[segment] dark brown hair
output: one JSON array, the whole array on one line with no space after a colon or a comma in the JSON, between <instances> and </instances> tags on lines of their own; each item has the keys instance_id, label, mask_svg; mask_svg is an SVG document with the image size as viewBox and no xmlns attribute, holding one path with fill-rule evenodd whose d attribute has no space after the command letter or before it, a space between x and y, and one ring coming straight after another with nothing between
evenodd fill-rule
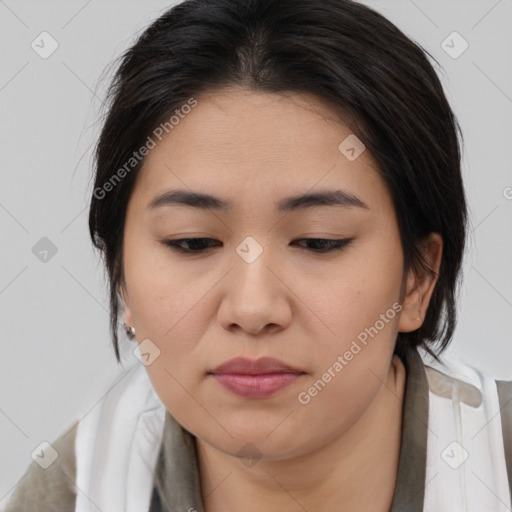
<instances>
[{"instance_id":1,"label":"dark brown hair","mask_svg":"<svg viewBox=\"0 0 512 512\"><path fill-rule=\"evenodd\" d=\"M310 93L332 105L333 109L363 142L379 165L379 170L389 189L397 215L404 254L404 268L427 269L417 245L428 233L437 232L443 239L443 254L438 279L423 324L413 332L398 334L395 352L402 354L406 346L423 346L430 354L435 344L441 353L451 340L456 323L456 293L459 282L467 229L467 206L461 174L459 138L462 134L444 93L439 79L427 56L434 58L384 17L370 8L352 0L186 0L165 12L147 28L121 57L107 97L107 113L95 152L95 183L89 213L89 227L92 240L104 258L110 287L111 333L116 355L119 361L118 317L123 279L122 247L126 208L143 160L132 161L130 169L125 166L157 127L194 96L226 86L237 85L257 91Z\"/></svg>"}]
</instances>

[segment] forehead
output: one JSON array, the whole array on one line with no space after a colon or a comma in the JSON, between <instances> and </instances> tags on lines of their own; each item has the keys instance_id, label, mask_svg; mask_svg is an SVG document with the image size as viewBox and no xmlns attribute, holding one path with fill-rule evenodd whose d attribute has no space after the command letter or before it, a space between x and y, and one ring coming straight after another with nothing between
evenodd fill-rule
<instances>
[{"instance_id":1,"label":"forehead","mask_svg":"<svg viewBox=\"0 0 512 512\"><path fill-rule=\"evenodd\" d=\"M352 162L340 150L339 145L353 134L350 128L339 119L328 105L312 95L292 93L281 94L249 91L241 88L228 88L223 90L208 93L196 98L197 104L188 114L180 116L179 121L147 155L138 180L139 191L147 195L170 188L188 189L199 192L207 191L221 197L245 197L259 194L266 198L297 194L316 188L342 188L350 192L363 191L368 196L370 190L383 186L373 157L365 150Z\"/></svg>"}]
</instances>

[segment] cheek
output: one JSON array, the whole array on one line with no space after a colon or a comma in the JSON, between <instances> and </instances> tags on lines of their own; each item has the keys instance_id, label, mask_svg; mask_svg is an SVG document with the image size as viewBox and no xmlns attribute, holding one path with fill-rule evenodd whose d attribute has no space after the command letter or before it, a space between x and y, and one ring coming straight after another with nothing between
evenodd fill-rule
<instances>
[{"instance_id":1,"label":"cheek","mask_svg":"<svg viewBox=\"0 0 512 512\"><path fill-rule=\"evenodd\" d=\"M314 443L323 443L328 438L332 438L338 435L340 431L346 430L362 416L374 400L386 379L389 367L389 357L381 357L374 360L371 354L372 348L364 348L361 352L345 365L339 374L332 368L329 382L325 383L328 372L328 366L324 375L317 375L306 385L301 390L301 401L295 410L298 422L301 426L303 436Z\"/></svg>"},{"instance_id":2,"label":"cheek","mask_svg":"<svg viewBox=\"0 0 512 512\"><path fill-rule=\"evenodd\" d=\"M131 244L128 238L125 248L124 261L125 275L130 297L130 304L134 322L137 326L137 331L142 336L162 341L176 337L176 333L189 324L190 315L195 317L197 313L195 307L201 302L201 298L204 294L193 265L189 264L177 266L170 257L170 250L153 240L138 244Z\"/></svg>"},{"instance_id":3,"label":"cheek","mask_svg":"<svg viewBox=\"0 0 512 512\"><path fill-rule=\"evenodd\" d=\"M325 274L296 284L294 289L300 297L307 298L305 301L317 315L320 321L320 329L325 332L327 339L348 341L354 339L360 332L374 324L389 311L386 320L386 331L389 325L397 323L396 317L402 276L401 258L390 251L378 250L370 243L365 249L356 251L339 266L330 268Z\"/></svg>"}]
</instances>

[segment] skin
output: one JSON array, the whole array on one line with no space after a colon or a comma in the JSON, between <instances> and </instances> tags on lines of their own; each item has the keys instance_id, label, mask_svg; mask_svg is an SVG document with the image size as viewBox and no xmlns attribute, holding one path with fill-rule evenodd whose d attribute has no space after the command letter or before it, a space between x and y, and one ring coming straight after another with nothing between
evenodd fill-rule
<instances>
[{"instance_id":1,"label":"skin","mask_svg":"<svg viewBox=\"0 0 512 512\"><path fill-rule=\"evenodd\" d=\"M395 487L400 445L405 368L393 351L398 332L414 331L421 325L435 284L435 276L404 271L402 247L392 200L368 150L351 162L337 148L351 132L320 99L306 94L270 94L233 87L202 95L194 109L148 154L128 206L123 247L125 284L123 292L125 321L136 328L138 343L148 337L162 352L146 369L157 394L175 419L196 437L205 512L233 510L256 511L350 510L389 511ZM252 358L273 356L305 372L294 384L265 399L244 399L225 389L207 372L237 355ZM403 307L306 406L298 402L298 394L309 389L349 348L359 333L370 327L397 302ZM276 211L275 203L284 197L324 189L342 189L359 197L369 208L324 206L284 213ZM152 211L147 204L157 195L174 188L207 193L232 201L232 210L223 211L170 204ZM205 237L219 241L215 246L191 255L181 254L162 243L165 239ZM305 238L354 239L342 249L322 254L309 250L318 246L297 241ZM439 271L443 240L434 233L421 247L432 269ZM248 235L254 238L264 251L249 265L235 250ZM251 465L239 456L240 449L258 451Z\"/></svg>"}]
</instances>

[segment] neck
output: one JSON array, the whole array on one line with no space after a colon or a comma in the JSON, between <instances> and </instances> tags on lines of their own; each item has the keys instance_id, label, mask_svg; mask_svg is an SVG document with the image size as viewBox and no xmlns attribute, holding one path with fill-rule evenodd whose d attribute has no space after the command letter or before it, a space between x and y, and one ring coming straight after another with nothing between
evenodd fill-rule
<instances>
[{"instance_id":1,"label":"neck","mask_svg":"<svg viewBox=\"0 0 512 512\"><path fill-rule=\"evenodd\" d=\"M201 486L205 512L244 510L246 512L257 512L264 510L270 512L314 510L319 512L331 510L386 512L390 509L395 489L401 440L402 412L406 376L404 367L399 358L395 356L386 380L369 408L350 428L314 452L290 459L277 461L261 460L252 468L244 468L237 458L219 451L197 439L197 443Z\"/></svg>"}]
</instances>

